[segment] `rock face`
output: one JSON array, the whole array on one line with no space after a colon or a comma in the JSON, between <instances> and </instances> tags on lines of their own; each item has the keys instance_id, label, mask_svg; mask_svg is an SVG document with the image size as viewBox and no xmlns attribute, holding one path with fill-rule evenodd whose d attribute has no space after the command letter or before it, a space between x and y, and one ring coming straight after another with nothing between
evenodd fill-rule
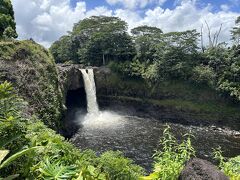
<instances>
[{"instance_id":1,"label":"rock face","mask_svg":"<svg viewBox=\"0 0 240 180\"><path fill-rule=\"evenodd\" d=\"M78 64L57 64L58 69L59 73L59 79L61 87L63 94L63 104L65 104L66 97L67 93L67 91L71 90L75 90L84 87L84 85L82 75L79 69L83 68L83 65Z\"/></svg>"},{"instance_id":2,"label":"rock face","mask_svg":"<svg viewBox=\"0 0 240 180\"><path fill-rule=\"evenodd\" d=\"M50 53L43 47L32 41L27 40L25 41L11 41L7 42L1 41L0 44L0 82L7 81L11 82L13 86L19 95L25 99L29 104L28 108L26 109L26 113L31 114L35 114L39 118L47 125L52 128L56 130L60 127L61 121L60 121L62 113L62 93L58 81L58 74L55 62Z\"/></svg>"},{"instance_id":3,"label":"rock face","mask_svg":"<svg viewBox=\"0 0 240 180\"><path fill-rule=\"evenodd\" d=\"M205 160L204 160L197 158L193 158L188 162L183 170L180 175L179 180L229 180L229 179L224 173L217 169L218 168L211 163Z\"/></svg>"},{"instance_id":4,"label":"rock face","mask_svg":"<svg viewBox=\"0 0 240 180\"><path fill-rule=\"evenodd\" d=\"M75 118L75 113L79 110L76 108L72 107L68 107L68 101L73 101L71 100L67 100L68 97L69 99L69 93L67 92L76 91L80 89L84 89L84 84L83 80L82 75L79 69L83 68L83 66L82 65L72 64L57 64L57 66L59 73L59 79L61 90L62 88L63 96L62 103L64 104L64 108L65 110L62 119L62 127L59 132L67 138L70 138L72 135L76 133L79 128L78 124L74 122ZM79 94L75 94L73 95L77 97L72 97L75 99L85 98L83 97L79 97L78 98Z\"/></svg>"}]
</instances>

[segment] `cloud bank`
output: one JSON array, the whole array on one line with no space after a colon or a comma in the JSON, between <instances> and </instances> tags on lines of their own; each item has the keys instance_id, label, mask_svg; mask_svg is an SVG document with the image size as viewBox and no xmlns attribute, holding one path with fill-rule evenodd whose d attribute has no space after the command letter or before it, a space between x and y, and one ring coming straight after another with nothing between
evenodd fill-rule
<instances>
[{"instance_id":1,"label":"cloud bank","mask_svg":"<svg viewBox=\"0 0 240 180\"><path fill-rule=\"evenodd\" d=\"M230 31L234 24L236 17L240 15L240 13L231 12L226 4L223 4L220 11L214 12L213 7L209 4L203 7L198 8L196 0L183 0L177 3L176 7L172 9L165 9L161 6L166 0L122 0L124 1L116 0L106 0L110 5L114 6L115 4L122 3L123 8L114 9L101 6L96 7L93 9L87 10L86 3L88 1L81 1L77 3L75 7L71 6L70 0L12 0L13 4L17 26L17 30L20 39L27 39L31 38L48 48L53 42L63 35L72 30L73 25L82 19L95 15L117 16L126 21L129 25L129 29L141 25L147 25L159 27L165 32L176 31L182 31L192 29L196 29L200 31L202 25L207 21L213 33L218 30L221 24L223 25L222 31L218 40L228 42L230 38ZM143 14L139 12L136 8L143 8L152 3L156 3L155 7L150 9L145 9ZM207 35L207 31L204 27L205 36Z\"/></svg>"}]
</instances>

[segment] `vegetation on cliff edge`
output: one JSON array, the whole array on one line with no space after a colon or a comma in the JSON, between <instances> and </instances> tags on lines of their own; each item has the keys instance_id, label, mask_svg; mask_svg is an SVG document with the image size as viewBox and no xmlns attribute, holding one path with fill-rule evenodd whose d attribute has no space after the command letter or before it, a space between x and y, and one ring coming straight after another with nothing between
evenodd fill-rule
<instances>
[{"instance_id":1,"label":"vegetation on cliff edge","mask_svg":"<svg viewBox=\"0 0 240 180\"><path fill-rule=\"evenodd\" d=\"M24 41L0 41L0 82L7 80L13 83L16 89L21 96L29 103L29 108L26 110L30 113L35 113L38 117L42 119L45 124L55 129L58 129L60 125L60 121L62 110L62 95L61 91L59 87L58 78L58 74L56 66L51 54L44 48L38 44L30 40Z\"/></svg>"}]
</instances>

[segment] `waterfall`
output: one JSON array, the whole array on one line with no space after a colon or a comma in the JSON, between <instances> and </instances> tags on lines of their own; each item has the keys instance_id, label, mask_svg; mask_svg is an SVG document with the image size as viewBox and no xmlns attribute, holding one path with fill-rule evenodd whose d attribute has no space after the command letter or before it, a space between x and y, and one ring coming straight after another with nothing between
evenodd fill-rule
<instances>
[{"instance_id":1,"label":"waterfall","mask_svg":"<svg viewBox=\"0 0 240 180\"><path fill-rule=\"evenodd\" d=\"M97 129L111 128L112 129L115 127L123 126L125 122L125 119L121 116L116 113L109 111L99 111L96 94L96 88L94 78L94 74L93 69L79 69L81 72L83 77L85 88L87 99L87 109L88 113L82 118L80 115L78 121L84 128Z\"/></svg>"},{"instance_id":2,"label":"waterfall","mask_svg":"<svg viewBox=\"0 0 240 180\"><path fill-rule=\"evenodd\" d=\"M97 105L96 90L94 78L94 74L93 69L80 69L81 73L82 73L84 82L85 88L87 99L87 110L89 114L98 114L99 112L98 103Z\"/></svg>"}]
</instances>

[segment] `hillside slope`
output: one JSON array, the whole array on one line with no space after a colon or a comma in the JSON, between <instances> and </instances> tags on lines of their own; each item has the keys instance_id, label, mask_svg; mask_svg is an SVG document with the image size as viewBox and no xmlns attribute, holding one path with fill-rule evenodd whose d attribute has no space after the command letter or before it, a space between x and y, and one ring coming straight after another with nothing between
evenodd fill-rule
<instances>
[{"instance_id":1,"label":"hillside slope","mask_svg":"<svg viewBox=\"0 0 240 180\"><path fill-rule=\"evenodd\" d=\"M30 40L24 41L18 41L0 42L0 82L7 81L12 82L14 87L16 87L18 92L29 104L27 111L27 113L34 114L44 121L45 124L54 129L58 129L60 125L60 121L62 110L62 95L61 91L59 87L57 69L53 59L49 52L44 48L36 43Z\"/></svg>"}]
</instances>

